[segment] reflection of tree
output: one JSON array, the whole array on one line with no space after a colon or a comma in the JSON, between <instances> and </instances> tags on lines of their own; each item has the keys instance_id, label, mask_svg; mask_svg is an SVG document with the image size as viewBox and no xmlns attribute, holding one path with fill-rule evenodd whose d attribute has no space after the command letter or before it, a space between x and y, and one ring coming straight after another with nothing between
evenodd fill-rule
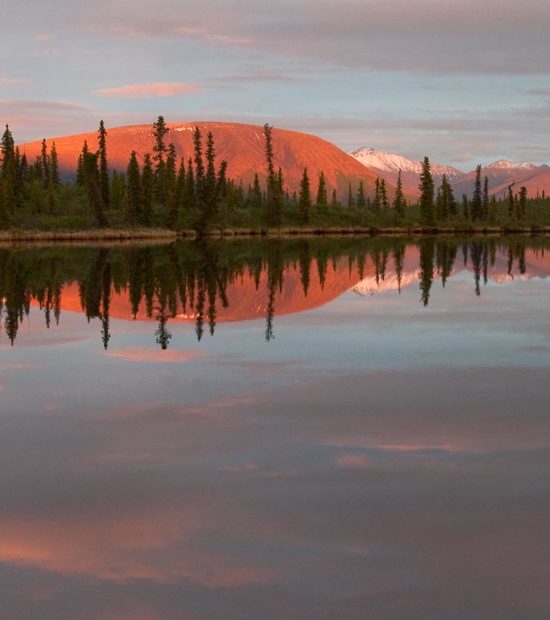
<instances>
[{"instance_id":1,"label":"reflection of tree","mask_svg":"<svg viewBox=\"0 0 550 620\"><path fill-rule=\"evenodd\" d=\"M275 296L278 288L282 288L283 278L283 265L281 244L280 240L273 240L269 242L269 250L267 258L267 277L268 293L265 338L268 342L274 338L273 323L275 308Z\"/></svg>"},{"instance_id":2,"label":"reflection of tree","mask_svg":"<svg viewBox=\"0 0 550 620\"><path fill-rule=\"evenodd\" d=\"M425 308L429 303L430 293L433 281L434 273L434 249L435 243L433 238L424 238L419 242L420 254L420 278L421 300Z\"/></svg>"},{"instance_id":3,"label":"reflection of tree","mask_svg":"<svg viewBox=\"0 0 550 620\"><path fill-rule=\"evenodd\" d=\"M113 295L126 295L133 317L137 318L141 310L157 323L155 339L163 350L169 346L172 336L168 328L169 321L180 313L195 322L196 337L201 340L206 332L214 335L220 310L229 306L228 287L232 286L238 295L240 281L249 276L257 292L262 290L261 283L266 282L266 340L273 339L277 294L283 290L285 279L291 277L299 278L301 289L294 293L311 297L313 278L317 277L321 289L325 288L329 263L334 272L347 261L351 278L355 273L361 280L371 267L378 282L386 277L388 257L392 256L398 289L401 290L407 247L411 242L401 239L370 238L366 239L267 239L229 242L204 240L190 243L180 242L164 246L105 248L59 248L35 250L0 249L0 325L13 345L22 321L28 315L31 302L37 303L43 313L46 326L59 322L62 295L66 283L78 283L81 305L88 319L99 319L103 347L108 348L111 337L110 313ZM499 255L505 258L509 274L526 272L526 250L544 251L549 242L516 237L502 239L488 238L461 240L441 238L422 238L418 243L419 250L421 303L428 305L433 284L435 267L444 287L453 270L457 255L461 248L465 261L474 272L475 292L479 296L481 279L486 283ZM315 257L317 270L312 264Z\"/></svg>"}]
</instances>

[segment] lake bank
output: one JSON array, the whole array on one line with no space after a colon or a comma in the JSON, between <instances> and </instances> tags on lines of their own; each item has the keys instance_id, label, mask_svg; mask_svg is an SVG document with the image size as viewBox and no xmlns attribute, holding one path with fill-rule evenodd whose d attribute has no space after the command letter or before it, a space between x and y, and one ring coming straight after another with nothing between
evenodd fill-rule
<instances>
[{"instance_id":1,"label":"lake bank","mask_svg":"<svg viewBox=\"0 0 550 620\"><path fill-rule=\"evenodd\" d=\"M202 236L210 238L253 238L264 237L273 238L335 236L419 236L428 235L433 236L466 235L507 235L511 234L530 235L550 235L550 226L538 227L461 226L445 227L438 226L432 227L415 226L407 227L308 227L282 226L277 228L220 228L212 229ZM70 243L104 242L115 243L161 241L174 241L178 239L196 239L199 235L193 230L173 230L156 228L146 229L99 229L54 231L17 229L0 231L0 244L25 243L55 243L59 242Z\"/></svg>"}]
</instances>

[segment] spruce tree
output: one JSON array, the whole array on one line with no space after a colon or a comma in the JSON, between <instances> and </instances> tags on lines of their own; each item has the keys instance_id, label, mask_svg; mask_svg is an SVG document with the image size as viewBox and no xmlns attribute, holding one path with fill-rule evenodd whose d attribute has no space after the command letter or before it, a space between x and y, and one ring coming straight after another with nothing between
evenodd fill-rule
<instances>
[{"instance_id":1,"label":"spruce tree","mask_svg":"<svg viewBox=\"0 0 550 620\"><path fill-rule=\"evenodd\" d=\"M261 209L263 200L258 174L255 172L252 188L252 204L253 208L257 209Z\"/></svg>"},{"instance_id":2,"label":"spruce tree","mask_svg":"<svg viewBox=\"0 0 550 620\"><path fill-rule=\"evenodd\" d=\"M310 183L307 171L307 168L304 168L302 179L300 185L299 202L300 220L302 224L307 224L310 220L310 215L312 203L310 188Z\"/></svg>"},{"instance_id":3,"label":"spruce tree","mask_svg":"<svg viewBox=\"0 0 550 620\"><path fill-rule=\"evenodd\" d=\"M47 188L49 184L50 178L50 171L49 158L47 152L47 144L44 138L42 141L40 158L45 188Z\"/></svg>"},{"instance_id":4,"label":"spruce tree","mask_svg":"<svg viewBox=\"0 0 550 620\"><path fill-rule=\"evenodd\" d=\"M316 204L320 206L326 206L328 202L327 189L325 176L323 171L320 172L319 178L317 194L316 200Z\"/></svg>"},{"instance_id":5,"label":"spruce tree","mask_svg":"<svg viewBox=\"0 0 550 620\"><path fill-rule=\"evenodd\" d=\"M217 184L215 158L215 151L214 140L212 132L208 132L207 139L207 143L206 158L207 162L204 186L204 222L205 229L211 224L215 217L217 212Z\"/></svg>"},{"instance_id":6,"label":"spruce tree","mask_svg":"<svg viewBox=\"0 0 550 620\"><path fill-rule=\"evenodd\" d=\"M141 217L142 194L141 183L141 175L136 152L132 150L127 170L127 190L126 194L127 206L127 218L130 225L136 225L139 221Z\"/></svg>"},{"instance_id":7,"label":"spruce tree","mask_svg":"<svg viewBox=\"0 0 550 620\"><path fill-rule=\"evenodd\" d=\"M385 180L383 177L380 181L379 189L380 193L380 198L381 206L384 210L389 208L389 203L387 195L386 184Z\"/></svg>"},{"instance_id":8,"label":"spruce tree","mask_svg":"<svg viewBox=\"0 0 550 620\"><path fill-rule=\"evenodd\" d=\"M156 164L156 172L159 173L159 168L164 159L167 149L165 142L165 137L169 130L168 130L163 116L159 116L157 120L153 125L153 133L155 141L153 148L154 153L153 160Z\"/></svg>"},{"instance_id":9,"label":"spruce tree","mask_svg":"<svg viewBox=\"0 0 550 620\"><path fill-rule=\"evenodd\" d=\"M513 192L513 187L515 184L515 180L512 184L508 186L508 215L511 219L514 215L515 211L515 202Z\"/></svg>"},{"instance_id":10,"label":"spruce tree","mask_svg":"<svg viewBox=\"0 0 550 620\"><path fill-rule=\"evenodd\" d=\"M58 157L55 142L53 142L50 152L49 162L50 166L50 178L51 184L54 189L58 188L60 184L60 178Z\"/></svg>"},{"instance_id":11,"label":"spruce tree","mask_svg":"<svg viewBox=\"0 0 550 620\"><path fill-rule=\"evenodd\" d=\"M526 215L527 193L527 189L525 186L521 186L519 194L518 207L518 218L523 221Z\"/></svg>"},{"instance_id":12,"label":"spruce tree","mask_svg":"<svg viewBox=\"0 0 550 620\"><path fill-rule=\"evenodd\" d=\"M375 183L375 195L374 200L372 204L372 209L377 216L380 213L382 204L381 187L380 177L377 177Z\"/></svg>"},{"instance_id":13,"label":"spruce tree","mask_svg":"<svg viewBox=\"0 0 550 620\"><path fill-rule=\"evenodd\" d=\"M264 126L265 151L267 170L267 198L268 216L270 224L276 226L280 225L282 220L282 190L280 181L275 173L274 162L274 157L272 139L272 128L267 122Z\"/></svg>"},{"instance_id":14,"label":"spruce tree","mask_svg":"<svg viewBox=\"0 0 550 620\"><path fill-rule=\"evenodd\" d=\"M92 153L88 152L83 160L83 164L86 188L89 202L94 211L97 225L101 228L108 227L108 221L105 213L101 194L99 178L98 159L97 153Z\"/></svg>"},{"instance_id":15,"label":"spruce tree","mask_svg":"<svg viewBox=\"0 0 550 620\"><path fill-rule=\"evenodd\" d=\"M153 203L155 178L151 156L148 152L144 157L144 161L141 173L140 198L138 201L138 208L134 210L137 222L144 226L151 226L153 222ZM130 177L130 170L128 170L128 177ZM138 178L136 176L133 182ZM135 171L132 172L135 176Z\"/></svg>"},{"instance_id":16,"label":"spruce tree","mask_svg":"<svg viewBox=\"0 0 550 620\"><path fill-rule=\"evenodd\" d=\"M482 219L486 221L489 219L490 198L489 195L489 180L487 176L485 176L483 186L482 209Z\"/></svg>"},{"instance_id":17,"label":"spruce tree","mask_svg":"<svg viewBox=\"0 0 550 620\"><path fill-rule=\"evenodd\" d=\"M101 120L99 125L98 134L98 147L99 169L99 178L100 190L103 203L105 209L110 209L110 186L109 171L107 153L107 143L106 139L107 135L103 120Z\"/></svg>"},{"instance_id":18,"label":"spruce tree","mask_svg":"<svg viewBox=\"0 0 550 620\"><path fill-rule=\"evenodd\" d=\"M419 188L421 193L419 201L421 216L421 221L424 226L432 226L435 224L434 203L434 186L429 158L426 156L422 163L422 169L420 177L420 183Z\"/></svg>"},{"instance_id":19,"label":"spruce tree","mask_svg":"<svg viewBox=\"0 0 550 620\"><path fill-rule=\"evenodd\" d=\"M398 174L395 194L392 206L398 218L401 220L405 217L405 200L402 186L401 169L399 169Z\"/></svg>"},{"instance_id":20,"label":"spruce tree","mask_svg":"<svg viewBox=\"0 0 550 620\"><path fill-rule=\"evenodd\" d=\"M361 178L359 185L357 193L357 198L356 203L358 208L361 209L365 209L366 207L366 198L364 184L363 180Z\"/></svg>"},{"instance_id":21,"label":"spruce tree","mask_svg":"<svg viewBox=\"0 0 550 620\"><path fill-rule=\"evenodd\" d=\"M481 165L476 166L476 172L474 186L474 190L472 198L471 207L471 216L473 221L477 221L482 219L482 200L481 177Z\"/></svg>"},{"instance_id":22,"label":"spruce tree","mask_svg":"<svg viewBox=\"0 0 550 620\"><path fill-rule=\"evenodd\" d=\"M347 203L348 209L352 209L355 205L354 197L353 196L351 183L349 183L348 186L348 198Z\"/></svg>"}]
</instances>

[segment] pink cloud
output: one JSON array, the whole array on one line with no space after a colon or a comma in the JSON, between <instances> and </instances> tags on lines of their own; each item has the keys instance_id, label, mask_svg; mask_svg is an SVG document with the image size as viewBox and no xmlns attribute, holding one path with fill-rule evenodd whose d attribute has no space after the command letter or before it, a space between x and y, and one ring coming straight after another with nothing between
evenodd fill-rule
<instances>
[{"instance_id":1,"label":"pink cloud","mask_svg":"<svg viewBox=\"0 0 550 620\"><path fill-rule=\"evenodd\" d=\"M153 82L155 83L134 84L117 87L107 88L96 90L94 94L110 97L134 99L138 99L154 97L170 97L187 94L195 94L201 92L202 88L196 85L184 82Z\"/></svg>"},{"instance_id":2,"label":"pink cloud","mask_svg":"<svg viewBox=\"0 0 550 620\"><path fill-rule=\"evenodd\" d=\"M5 384L1 383L0 384L0 394L5 392Z\"/></svg>"},{"instance_id":3,"label":"pink cloud","mask_svg":"<svg viewBox=\"0 0 550 620\"><path fill-rule=\"evenodd\" d=\"M190 361L198 359L204 356L201 352L195 351L189 351L173 349L163 350L154 348L142 347L128 347L130 348L108 351L106 354L107 356L132 362L161 363L173 363Z\"/></svg>"}]
</instances>

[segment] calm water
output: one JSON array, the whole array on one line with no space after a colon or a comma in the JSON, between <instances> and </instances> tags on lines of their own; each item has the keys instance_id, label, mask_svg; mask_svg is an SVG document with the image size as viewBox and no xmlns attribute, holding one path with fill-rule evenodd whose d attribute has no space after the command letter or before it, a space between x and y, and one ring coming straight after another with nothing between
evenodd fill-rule
<instances>
[{"instance_id":1,"label":"calm water","mask_svg":"<svg viewBox=\"0 0 550 620\"><path fill-rule=\"evenodd\" d=\"M0 291L2 330L0 342L0 618L8 620L220 620L395 620L547 620L550 610L550 239L511 238L484 240L339 240L228 242L111 248L0 249Z\"/></svg>"}]
</instances>

